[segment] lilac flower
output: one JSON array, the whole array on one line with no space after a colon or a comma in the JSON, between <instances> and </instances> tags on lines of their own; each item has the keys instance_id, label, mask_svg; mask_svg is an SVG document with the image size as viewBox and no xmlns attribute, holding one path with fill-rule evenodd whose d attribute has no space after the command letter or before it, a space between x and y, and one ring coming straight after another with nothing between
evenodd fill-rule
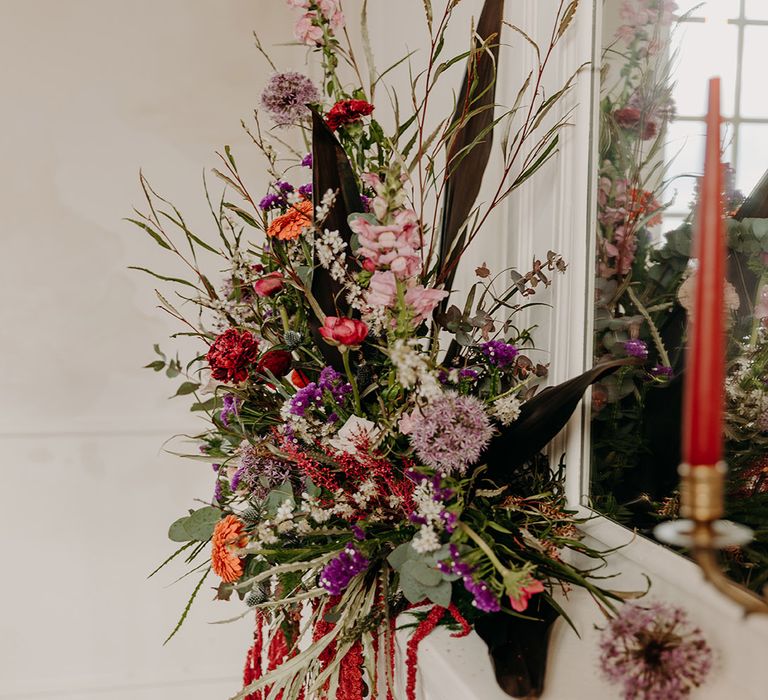
<instances>
[{"instance_id":1,"label":"lilac flower","mask_svg":"<svg viewBox=\"0 0 768 700\"><path fill-rule=\"evenodd\" d=\"M712 652L700 629L690 626L684 609L661 603L646 605L626 604L603 632L600 640L601 670L608 680L622 686L624 700L680 700L689 696L692 689L701 685L712 667Z\"/></svg>"},{"instance_id":2,"label":"lilac flower","mask_svg":"<svg viewBox=\"0 0 768 700\"><path fill-rule=\"evenodd\" d=\"M480 345L481 352L488 358L492 364L500 368L505 367L513 363L515 358L518 354L517 348L513 345L497 340L491 340Z\"/></svg>"},{"instance_id":3,"label":"lilac flower","mask_svg":"<svg viewBox=\"0 0 768 700\"><path fill-rule=\"evenodd\" d=\"M460 396L452 392L446 392L431 402L427 414L415 410L408 423L408 435L418 457L425 465L447 472L456 471L463 473L468 466L476 462L489 442L493 431L489 420L480 401L472 396Z\"/></svg>"},{"instance_id":4,"label":"lilac flower","mask_svg":"<svg viewBox=\"0 0 768 700\"><path fill-rule=\"evenodd\" d=\"M223 398L223 406L219 416L220 420L224 426L228 427L230 416L238 416L239 399L232 394L225 394Z\"/></svg>"},{"instance_id":5,"label":"lilac flower","mask_svg":"<svg viewBox=\"0 0 768 700\"><path fill-rule=\"evenodd\" d=\"M265 211L280 207L285 206L286 202L284 198L279 195L271 192L261 199L259 203L259 208Z\"/></svg>"},{"instance_id":6,"label":"lilac flower","mask_svg":"<svg viewBox=\"0 0 768 700\"><path fill-rule=\"evenodd\" d=\"M631 339L623 342L623 347L628 356L644 359L647 359L648 355L648 351L647 344L643 341L639 339Z\"/></svg>"},{"instance_id":7,"label":"lilac flower","mask_svg":"<svg viewBox=\"0 0 768 700\"><path fill-rule=\"evenodd\" d=\"M300 193L304 198L308 199L308 200L312 198L313 190L311 182L306 184L302 185L298 188L299 195Z\"/></svg>"},{"instance_id":8,"label":"lilac flower","mask_svg":"<svg viewBox=\"0 0 768 700\"><path fill-rule=\"evenodd\" d=\"M301 166L306 167L311 169L313 166L313 157L312 153L308 153L302 160L301 162Z\"/></svg>"},{"instance_id":9,"label":"lilac flower","mask_svg":"<svg viewBox=\"0 0 768 700\"><path fill-rule=\"evenodd\" d=\"M318 101L320 96L312 81L306 76L296 72L276 73L270 80L261 95L261 103L278 126L285 127L308 115L307 104Z\"/></svg>"},{"instance_id":10,"label":"lilac flower","mask_svg":"<svg viewBox=\"0 0 768 700\"><path fill-rule=\"evenodd\" d=\"M339 595L347 588L354 577L366 570L370 562L351 542L332 560L327 564L320 575L319 585L332 595Z\"/></svg>"}]
</instances>

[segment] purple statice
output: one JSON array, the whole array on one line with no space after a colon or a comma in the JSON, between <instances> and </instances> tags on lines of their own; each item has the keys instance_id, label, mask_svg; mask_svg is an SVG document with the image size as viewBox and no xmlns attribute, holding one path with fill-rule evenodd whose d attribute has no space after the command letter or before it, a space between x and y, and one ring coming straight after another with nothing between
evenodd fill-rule
<instances>
[{"instance_id":1,"label":"purple statice","mask_svg":"<svg viewBox=\"0 0 768 700\"><path fill-rule=\"evenodd\" d=\"M273 209L282 207L286 205L285 199L281 196L275 193L269 193L261 199L258 206L262 211L269 211Z\"/></svg>"},{"instance_id":2,"label":"purple statice","mask_svg":"<svg viewBox=\"0 0 768 700\"><path fill-rule=\"evenodd\" d=\"M648 355L648 349L645 341L638 339L631 339L623 342L623 348L627 355L633 357L643 359L647 359Z\"/></svg>"},{"instance_id":3,"label":"purple statice","mask_svg":"<svg viewBox=\"0 0 768 700\"><path fill-rule=\"evenodd\" d=\"M426 466L447 472L465 472L468 466L476 462L489 442L493 432L490 421L484 410L483 403L473 396L461 396L452 392L445 392L429 404L429 410L425 412L415 411L408 422L407 433L418 457Z\"/></svg>"},{"instance_id":4,"label":"purple statice","mask_svg":"<svg viewBox=\"0 0 768 700\"><path fill-rule=\"evenodd\" d=\"M657 364L649 368L649 374L653 377L662 380L670 380L673 375L673 367Z\"/></svg>"},{"instance_id":5,"label":"purple statice","mask_svg":"<svg viewBox=\"0 0 768 700\"><path fill-rule=\"evenodd\" d=\"M480 344L480 349L483 355L487 357L492 365L501 368L505 367L513 363L518 354L518 350L514 345L498 340L492 340Z\"/></svg>"},{"instance_id":6,"label":"purple statice","mask_svg":"<svg viewBox=\"0 0 768 700\"><path fill-rule=\"evenodd\" d=\"M352 533L356 540L361 541L366 540L366 534L362 527L356 525L352 525L350 529Z\"/></svg>"},{"instance_id":7,"label":"purple statice","mask_svg":"<svg viewBox=\"0 0 768 700\"><path fill-rule=\"evenodd\" d=\"M662 603L652 603L648 605L625 604L619 613L602 632L600 643L600 668L607 680L621 686L623 700L681 700L688 697L693 689L701 685L711 670L713 654L700 629L690 625L685 611L681 608Z\"/></svg>"},{"instance_id":8,"label":"purple statice","mask_svg":"<svg viewBox=\"0 0 768 700\"><path fill-rule=\"evenodd\" d=\"M339 554L326 565L320 576L319 585L331 595L340 595L349 585L353 578L367 569L370 561L350 542Z\"/></svg>"},{"instance_id":9,"label":"purple statice","mask_svg":"<svg viewBox=\"0 0 768 700\"><path fill-rule=\"evenodd\" d=\"M298 390L291 399L289 403L289 411L292 416L304 417L308 408L322 406L323 391L315 382L311 382L304 387Z\"/></svg>"},{"instance_id":10,"label":"purple statice","mask_svg":"<svg viewBox=\"0 0 768 700\"><path fill-rule=\"evenodd\" d=\"M453 574L461 577L464 588L474 596L473 605L483 612L497 612L501 609L500 600L485 581L474 579L473 575L474 568L462 561L459 550L455 544L451 544L449 548L451 560L437 562L437 567L443 574Z\"/></svg>"},{"instance_id":11,"label":"purple statice","mask_svg":"<svg viewBox=\"0 0 768 700\"><path fill-rule=\"evenodd\" d=\"M460 380L476 380L479 376L478 372L472 369L465 368L458 371L458 375Z\"/></svg>"},{"instance_id":12,"label":"purple statice","mask_svg":"<svg viewBox=\"0 0 768 700\"><path fill-rule=\"evenodd\" d=\"M223 404L222 409L219 415L220 422L226 427L229 427L229 421L231 416L237 416L238 414L240 400L234 394L225 394L223 397Z\"/></svg>"},{"instance_id":13,"label":"purple statice","mask_svg":"<svg viewBox=\"0 0 768 700\"><path fill-rule=\"evenodd\" d=\"M275 184L276 189L280 191L280 192L284 194L288 194L294 192L294 186L290 183L286 181L277 181Z\"/></svg>"},{"instance_id":14,"label":"purple statice","mask_svg":"<svg viewBox=\"0 0 768 700\"><path fill-rule=\"evenodd\" d=\"M312 197L313 192L313 188L312 183L309 183L299 186L298 193L302 195L305 199L310 200Z\"/></svg>"},{"instance_id":15,"label":"purple statice","mask_svg":"<svg viewBox=\"0 0 768 700\"><path fill-rule=\"evenodd\" d=\"M306 167L311 169L313 166L313 157L312 153L308 153L301 161L301 166Z\"/></svg>"},{"instance_id":16,"label":"purple statice","mask_svg":"<svg viewBox=\"0 0 768 700\"><path fill-rule=\"evenodd\" d=\"M232 492L237 491L259 499L265 498L271 490L284 483L290 474L289 465L273 456L261 454L258 448L247 441L243 441L238 449L239 459L234 468L229 470L230 476L229 486Z\"/></svg>"},{"instance_id":17,"label":"purple statice","mask_svg":"<svg viewBox=\"0 0 768 700\"><path fill-rule=\"evenodd\" d=\"M213 497L216 502L222 503L224 498L223 491L222 483L218 478L215 483L214 489L214 493Z\"/></svg>"},{"instance_id":18,"label":"purple statice","mask_svg":"<svg viewBox=\"0 0 768 700\"><path fill-rule=\"evenodd\" d=\"M343 379L342 375L331 367L326 367L321 372L317 382L311 382L296 392L289 402L289 413L294 416L304 417L308 408L320 408L323 404L324 397L328 397L337 405L343 404L345 399L352 391L351 385ZM335 423L338 419L338 415L333 411L328 417L335 416Z\"/></svg>"},{"instance_id":19,"label":"purple statice","mask_svg":"<svg viewBox=\"0 0 768 700\"><path fill-rule=\"evenodd\" d=\"M360 198L363 210L363 213L370 213L371 207L371 203L372 199L366 195L360 194Z\"/></svg>"},{"instance_id":20,"label":"purple statice","mask_svg":"<svg viewBox=\"0 0 768 700\"><path fill-rule=\"evenodd\" d=\"M307 116L309 112L307 104L319 101L320 97L317 89L308 77L298 72L284 72L273 75L261 94L261 105L270 115L277 126L284 127L294 123Z\"/></svg>"}]
</instances>

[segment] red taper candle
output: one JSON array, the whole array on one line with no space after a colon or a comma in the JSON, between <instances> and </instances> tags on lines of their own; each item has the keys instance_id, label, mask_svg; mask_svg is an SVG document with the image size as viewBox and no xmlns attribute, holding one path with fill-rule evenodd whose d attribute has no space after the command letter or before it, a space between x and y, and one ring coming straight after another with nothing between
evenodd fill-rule
<instances>
[{"instance_id":1,"label":"red taper candle","mask_svg":"<svg viewBox=\"0 0 768 700\"><path fill-rule=\"evenodd\" d=\"M689 320L683 410L683 434L682 461L692 466L714 466L722 459L723 439L723 415L725 364L724 292L726 245L722 198L723 175L720 157L720 79L714 78L709 81L709 102L707 118L706 146L704 174L700 186L700 197L695 223L694 256L698 261L695 283L693 311Z\"/></svg>"}]
</instances>

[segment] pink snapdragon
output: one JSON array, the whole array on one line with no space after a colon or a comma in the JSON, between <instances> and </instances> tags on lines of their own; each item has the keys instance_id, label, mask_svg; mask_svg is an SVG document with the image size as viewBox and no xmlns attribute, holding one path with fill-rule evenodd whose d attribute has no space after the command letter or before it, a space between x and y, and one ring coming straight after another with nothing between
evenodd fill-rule
<instances>
[{"instance_id":1,"label":"pink snapdragon","mask_svg":"<svg viewBox=\"0 0 768 700\"><path fill-rule=\"evenodd\" d=\"M432 312L443 299L448 296L448 291L432 288L426 288L420 285L417 285L406 290L405 299L406 304L413 312L416 325L429 318Z\"/></svg>"},{"instance_id":2,"label":"pink snapdragon","mask_svg":"<svg viewBox=\"0 0 768 700\"><path fill-rule=\"evenodd\" d=\"M318 0L317 4L320 11L329 22L333 30L337 29L344 25L344 16L341 10L339 0Z\"/></svg>"},{"instance_id":3,"label":"pink snapdragon","mask_svg":"<svg viewBox=\"0 0 768 700\"><path fill-rule=\"evenodd\" d=\"M398 279L406 279L419 274L422 266L419 250L422 246L422 237L416 213L411 210L402 210L396 214L391 224L376 224L364 217L357 217L350 224L351 229L358 235L360 243L358 254L370 263L365 264L366 269L384 270L390 269Z\"/></svg>"},{"instance_id":4,"label":"pink snapdragon","mask_svg":"<svg viewBox=\"0 0 768 700\"><path fill-rule=\"evenodd\" d=\"M406 289L404 297L405 303L413 315L413 321L417 325L428 319L441 300L448 296L448 291L432 288L426 288L422 285L413 284ZM397 279L394 273L390 271L376 271L372 276L366 298L367 305L375 309L394 309L397 302Z\"/></svg>"},{"instance_id":5,"label":"pink snapdragon","mask_svg":"<svg viewBox=\"0 0 768 700\"><path fill-rule=\"evenodd\" d=\"M316 25L314 21L317 17L317 13L313 12L307 12L301 16L294 28L294 34L297 40L309 46L316 46L322 43L323 36L323 32L322 28Z\"/></svg>"}]
</instances>

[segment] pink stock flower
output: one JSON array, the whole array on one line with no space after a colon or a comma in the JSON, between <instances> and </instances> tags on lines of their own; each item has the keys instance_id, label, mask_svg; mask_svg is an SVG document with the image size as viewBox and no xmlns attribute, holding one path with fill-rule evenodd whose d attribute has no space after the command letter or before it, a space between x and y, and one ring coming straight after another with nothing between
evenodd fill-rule
<instances>
[{"instance_id":1,"label":"pink stock flower","mask_svg":"<svg viewBox=\"0 0 768 700\"><path fill-rule=\"evenodd\" d=\"M527 609L529 602L533 595L544 591L544 586L542 582L529 576L530 582L520 588L517 596L509 595L510 604L515 611L522 612Z\"/></svg>"},{"instance_id":2,"label":"pink stock flower","mask_svg":"<svg viewBox=\"0 0 768 700\"><path fill-rule=\"evenodd\" d=\"M287 5L293 8L302 9L307 9L310 4L309 0L286 0Z\"/></svg>"},{"instance_id":3,"label":"pink stock flower","mask_svg":"<svg viewBox=\"0 0 768 700\"><path fill-rule=\"evenodd\" d=\"M294 28L294 34L297 40L309 46L316 46L322 43L323 36L323 32L322 28L314 24L314 20L318 17L315 12L308 12L301 16Z\"/></svg>"},{"instance_id":4,"label":"pink stock flower","mask_svg":"<svg viewBox=\"0 0 768 700\"><path fill-rule=\"evenodd\" d=\"M428 319L432 312L443 298L448 297L448 292L440 289L428 288L418 285L407 290L405 296L405 302L414 312L414 322L417 326L423 321Z\"/></svg>"}]
</instances>

